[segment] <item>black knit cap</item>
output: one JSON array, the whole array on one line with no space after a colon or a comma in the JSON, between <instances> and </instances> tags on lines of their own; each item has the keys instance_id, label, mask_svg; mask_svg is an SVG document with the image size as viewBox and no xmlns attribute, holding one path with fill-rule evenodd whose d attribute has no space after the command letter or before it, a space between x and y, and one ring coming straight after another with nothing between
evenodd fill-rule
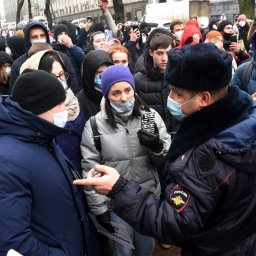
<instances>
[{"instance_id":1,"label":"black knit cap","mask_svg":"<svg viewBox=\"0 0 256 256\"><path fill-rule=\"evenodd\" d=\"M228 25L232 25L233 26L232 22L227 20L223 20L218 26L218 30L219 32L223 32L224 28Z\"/></svg>"},{"instance_id":2,"label":"black knit cap","mask_svg":"<svg viewBox=\"0 0 256 256\"><path fill-rule=\"evenodd\" d=\"M173 86L179 87L191 91L209 91L221 88L226 86L230 83L232 75L232 56L228 53L224 51L217 48L214 44L210 43L202 43L194 45L186 45L181 48L175 48L171 49L168 53L168 61L165 73L165 78L168 83Z\"/></svg>"},{"instance_id":3,"label":"black knit cap","mask_svg":"<svg viewBox=\"0 0 256 256\"><path fill-rule=\"evenodd\" d=\"M57 78L50 74L44 71L40 70L35 70L28 72L24 71L17 79L14 84L12 96L13 100L19 103L23 109L30 111L37 115L46 112L61 103L65 101L66 96L65 91L61 83Z\"/></svg>"},{"instance_id":4,"label":"black knit cap","mask_svg":"<svg viewBox=\"0 0 256 256\"><path fill-rule=\"evenodd\" d=\"M70 34L69 30L67 26L63 24L58 24L55 26L54 33L54 38L57 40L58 33L59 35L61 32L65 32L69 35Z\"/></svg>"},{"instance_id":5,"label":"black knit cap","mask_svg":"<svg viewBox=\"0 0 256 256\"><path fill-rule=\"evenodd\" d=\"M13 63L13 60L11 56L4 51L0 51L0 66L5 63L7 62L11 64Z\"/></svg>"},{"instance_id":6,"label":"black knit cap","mask_svg":"<svg viewBox=\"0 0 256 256\"><path fill-rule=\"evenodd\" d=\"M89 30L89 33L92 33L100 31L104 33L105 29L103 24L101 23L96 23L92 24Z\"/></svg>"}]
</instances>

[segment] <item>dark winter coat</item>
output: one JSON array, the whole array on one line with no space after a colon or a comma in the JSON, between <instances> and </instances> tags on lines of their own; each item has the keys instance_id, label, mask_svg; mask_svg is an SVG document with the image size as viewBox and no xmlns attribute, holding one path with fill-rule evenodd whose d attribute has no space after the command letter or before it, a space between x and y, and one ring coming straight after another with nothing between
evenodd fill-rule
<instances>
[{"instance_id":1,"label":"dark winter coat","mask_svg":"<svg viewBox=\"0 0 256 256\"><path fill-rule=\"evenodd\" d=\"M82 133L84 128L85 123L85 119L84 115L82 111L81 110L77 118L73 121L68 121L66 124L65 128L69 129L71 133L57 136L56 140L65 154L68 158L74 165L81 175L82 170L81 165L82 156L81 155L80 145L82 137Z\"/></svg>"},{"instance_id":2,"label":"dark winter coat","mask_svg":"<svg viewBox=\"0 0 256 256\"><path fill-rule=\"evenodd\" d=\"M76 84L73 84L72 90L73 90L74 94L82 89L81 66L85 55L84 54L83 50L79 47L75 45L72 46L74 47L68 48L63 45L53 44L55 45L52 45L54 50L66 54L72 65L74 69L76 76L76 80L75 78Z\"/></svg>"},{"instance_id":3,"label":"dark winter coat","mask_svg":"<svg viewBox=\"0 0 256 256\"><path fill-rule=\"evenodd\" d=\"M169 87L168 83L164 79L164 73L161 72L153 67L153 61L149 54L144 57L144 65L141 66L139 70L134 76L135 81L136 85L136 92L148 106L156 110L160 115L164 121L168 132L171 132L175 130L178 123L177 120L173 119L167 107L167 100L169 93Z\"/></svg>"},{"instance_id":4,"label":"dark winter coat","mask_svg":"<svg viewBox=\"0 0 256 256\"><path fill-rule=\"evenodd\" d=\"M4 83L0 83L0 95L9 95L9 85Z\"/></svg>"},{"instance_id":5,"label":"dark winter coat","mask_svg":"<svg viewBox=\"0 0 256 256\"><path fill-rule=\"evenodd\" d=\"M81 190L72 185L73 177L68 166L72 165L63 154L60 148L53 141L54 137L66 131L66 129L60 128L36 116L30 112L22 109L19 104L8 98L4 100L0 97L0 220L0 224L1 228L0 237L1 244L0 249L0 255L6 255L7 251L12 248L23 254L32 256L41 255L57 256L72 255L82 256L87 255L101 255L97 253L99 247L93 239L93 235L84 205L84 198ZM87 246L88 254L86 251Z\"/></svg>"},{"instance_id":6,"label":"dark winter coat","mask_svg":"<svg viewBox=\"0 0 256 256\"><path fill-rule=\"evenodd\" d=\"M187 256L235 256L254 255L256 248L256 234L255 230L256 222L255 214L256 202L256 149L255 145L256 137L256 108L253 104L251 97L236 87L230 87L228 96L201 110L184 119L172 142L168 155L168 162L166 166L166 196L164 201L157 200L152 193L142 189L138 184L129 181L123 186L122 190L113 196L111 201L113 210L132 226L144 234L154 236L165 243L178 245L183 248L182 255Z\"/></svg>"},{"instance_id":7,"label":"dark winter coat","mask_svg":"<svg viewBox=\"0 0 256 256\"><path fill-rule=\"evenodd\" d=\"M43 23L39 22L30 22L26 27L24 33L24 43L26 51L26 53L22 55L13 62L11 72L9 84L9 89L11 94L13 87L14 83L19 75L21 66L28 58L28 51L31 47L31 43L29 39L29 32L32 28L37 27L41 27L44 31L46 35L47 43L51 44L50 43L48 32L46 28ZM76 75L73 67L70 61L66 55L60 52L59 53L61 57L70 76L71 83L71 87L77 83L76 80Z\"/></svg>"},{"instance_id":8,"label":"dark winter coat","mask_svg":"<svg viewBox=\"0 0 256 256\"><path fill-rule=\"evenodd\" d=\"M108 53L102 50L93 50L88 53L84 59L82 66L83 80L83 89L75 95L78 99L82 110L87 119L88 119L92 116L96 115L100 110L100 103L102 98L102 94L100 89L95 86L94 80L96 72L99 67L104 64L109 66L114 64L111 58Z\"/></svg>"}]
</instances>

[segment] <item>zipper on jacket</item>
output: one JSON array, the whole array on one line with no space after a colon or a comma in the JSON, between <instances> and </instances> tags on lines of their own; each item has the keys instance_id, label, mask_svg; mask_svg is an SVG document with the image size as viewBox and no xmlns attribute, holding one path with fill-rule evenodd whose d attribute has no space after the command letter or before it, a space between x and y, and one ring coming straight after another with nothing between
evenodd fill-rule
<instances>
[{"instance_id":1,"label":"zipper on jacket","mask_svg":"<svg viewBox=\"0 0 256 256\"><path fill-rule=\"evenodd\" d=\"M126 130L127 140L128 145L129 157L130 161L128 162L130 162L131 174L132 180L135 175L134 174L134 160L131 148L129 137L130 131L129 133L128 124L129 121L128 120L127 125L120 119L118 119L119 123L124 126L125 130Z\"/></svg>"}]
</instances>

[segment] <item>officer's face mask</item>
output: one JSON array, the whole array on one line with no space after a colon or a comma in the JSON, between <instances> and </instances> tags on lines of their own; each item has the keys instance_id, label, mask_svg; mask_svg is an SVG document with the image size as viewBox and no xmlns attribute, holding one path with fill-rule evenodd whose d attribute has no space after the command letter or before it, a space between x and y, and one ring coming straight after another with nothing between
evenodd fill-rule
<instances>
[{"instance_id":1,"label":"officer's face mask","mask_svg":"<svg viewBox=\"0 0 256 256\"><path fill-rule=\"evenodd\" d=\"M184 119L186 116L182 111L182 106L183 106L194 99L197 95L196 93L196 95L192 97L192 98L185 102L186 103L181 104L173 100L172 98L168 97L167 102L167 107L173 117L180 121Z\"/></svg>"},{"instance_id":2,"label":"officer's face mask","mask_svg":"<svg viewBox=\"0 0 256 256\"><path fill-rule=\"evenodd\" d=\"M63 111L58 113L51 113L49 110L48 113L52 115L53 119L55 125L62 128L65 127L66 123L68 119L68 111L66 110Z\"/></svg>"}]
</instances>

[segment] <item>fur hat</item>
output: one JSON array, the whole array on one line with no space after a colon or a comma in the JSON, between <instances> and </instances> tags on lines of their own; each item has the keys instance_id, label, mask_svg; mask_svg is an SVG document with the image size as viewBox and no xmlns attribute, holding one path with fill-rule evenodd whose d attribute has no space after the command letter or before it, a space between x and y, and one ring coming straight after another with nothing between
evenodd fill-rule
<instances>
[{"instance_id":1,"label":"fur hat","mask_svg":"<svg viewBox=\"0 0 256 256\"><path fill-rule=\"evenodd\" d=\"M13 92L12 94L13 100L19 103L23 109L30 111L37 115L45 112L51 109L61 103L65 101L66 97L65 91L61 83L57 78L50 74L46 72L41 70L33 71L31 70L27 73L25 69L25 73L21 74L17 79L14 84Z\"/></svg>"},{"instance_id":2,"label":"fur hat","mask_svg":"<svg viewBox=\"0 0 256 256\"><path fill-rule=\"evenodd\" d=\"M101 79L101 84L102 94L106 97L107 94L112 85L118 82L125 81L129 83L134 89L135 91L135 82L133 76L130 71L129 68L123 65L112 65L114 66L110 66L100 75Z\"/></svg>"},{"instance_id":3,"label":"fur hat","mask_svg":"<svg viewBox=\"0 0 256 256\"><path fill-rule=\"evenodd\" d=\"M182 49L176 48L170 50L168 54L168 62L165 73L165 78L169 84L178 87L188 90L193 91L209 91L221 88L226 86L230 83L232 75L232 56L228 53L224 51L217 48L214 44L210 43L203 43L201 44L189 45L185 45Z\"/></svg>"}]
</instances>

